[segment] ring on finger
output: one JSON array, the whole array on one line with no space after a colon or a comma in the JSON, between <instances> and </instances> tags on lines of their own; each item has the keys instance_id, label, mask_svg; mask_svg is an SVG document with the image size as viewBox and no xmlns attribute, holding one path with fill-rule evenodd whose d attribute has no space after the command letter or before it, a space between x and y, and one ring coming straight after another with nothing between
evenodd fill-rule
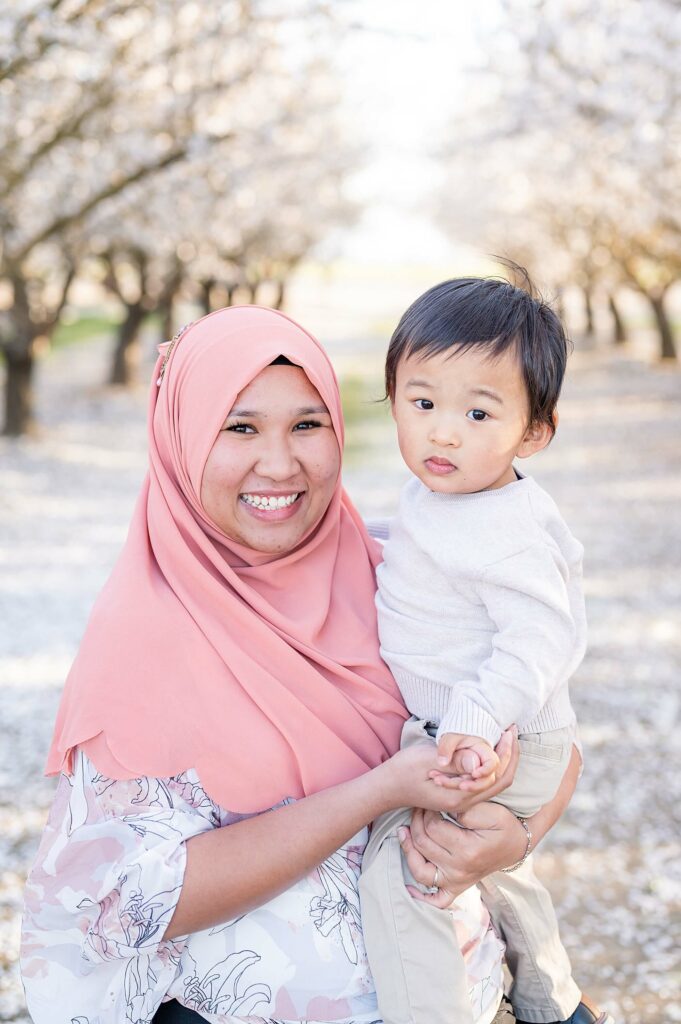
<instances>
[{"instance_id":1,"label":"ring on finger","mask_svg":"<svg viewBox=\"0 0 681 1024\"><path fill-rule=\"evenodd\" d=\"M432 885L427 888L427 892L432 895L436 894L440 891L439 882L439 868L435 865L435 872Z\"/></svg>"}]
</instances>

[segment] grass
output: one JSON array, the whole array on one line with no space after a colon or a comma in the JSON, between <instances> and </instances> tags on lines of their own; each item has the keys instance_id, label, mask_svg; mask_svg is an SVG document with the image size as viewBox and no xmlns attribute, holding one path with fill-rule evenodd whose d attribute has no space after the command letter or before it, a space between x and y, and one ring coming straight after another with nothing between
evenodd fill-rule
<instances>
[{"instance_id":1,"label":"grass","mask_svg":"<svg viewBox=\"0 0 681 1024\"><path fill-rule=\"evenodd\" d=\"M380 400L383 393L383 383L380 377L370 377L366 379L358 375L343 375L339 380L342 399L346 431L345 459L350 462L359 457L366 457L367 443L368 437L376 438L376 427L383 425L388 426L390 422L390 413L389 404Z\"/></svg>"},{"instance_id":2,"label":"grass","mask_svg":"<svg viewBox=\"0 0 681 1024\"><path fill-rule=\"evenodd\" d=\"M111 335L119 325L120 319L116 317L99 314L90 314L78 318L72 322L66 321L59 324L55 330L52 339L52 346L56 348L91 340L94 336Z\"/></svg>"},{"instance_id":3,"label":"grass","mask_svg":"<svg viewBox=\"0 0 681 1024\"><path fill-rule=\"evenodd\" d=\"M52 347L57 348L73 344L82 343L103 335L110 336L116 331L122 320L122 316L100 313L92 313L77 317L74 321L65 320L58 325L52 337ZM151 327L155 329L159 321L158 315L151 314L143 321L143 329Z\"/></svg>"}]
</instances>

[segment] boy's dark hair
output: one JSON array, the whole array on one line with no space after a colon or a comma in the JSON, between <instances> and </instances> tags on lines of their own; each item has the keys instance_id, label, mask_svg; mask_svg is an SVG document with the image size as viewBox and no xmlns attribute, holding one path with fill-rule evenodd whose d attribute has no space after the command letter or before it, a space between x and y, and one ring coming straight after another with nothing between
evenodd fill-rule
<instances>
[{"instance_id":1,"label":"boy's dark hair","mask_svg":"<svg viewBox=\"0 0 681 1024\"><path fill-rule=\"evenodd\" d=\"M516 349L528 395L530 424L545 423L555 432L553 416L562 385L569 347L569 342L559 317L548 304L536 295L526 271L514 264L506 263L526 286L521 289L500 278L462 278L445 281L431 288L413 302L400 319L389 344L385 368L386 397L394 401L397 366L402 358L418 353L424 357L472 346L488 349L493 358L510 349Z\"/></svg>"}]
</instances>

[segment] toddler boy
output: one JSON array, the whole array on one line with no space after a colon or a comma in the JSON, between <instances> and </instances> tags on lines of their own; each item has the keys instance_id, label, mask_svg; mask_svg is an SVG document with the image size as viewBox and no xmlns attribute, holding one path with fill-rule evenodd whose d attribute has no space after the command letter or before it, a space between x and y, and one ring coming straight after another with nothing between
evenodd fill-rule
<instances>
[{"instance_id":1,"label":"toddler boy","mask_svg":"<svg viewBox=\"0 0 681 1024\"><path fill-rule=\"evenodd\" d=\"M527 292L498 279L467 278L444 282L425 293L404 314L390 342L386 365L386 389L397 428L400 450L413 476L404 488L379 568L377 601L381 649L413 717L406 725L402 745L434 736L442 772L463 776L466 788L482 791L494 784L498 759L494 749L505 729L518 725L520 757L513 784L494 799L518 815L532 843L527 819L555 796L570 759L577 731L567 683L584 656L586 628L581 582L583 549L570 532L549 495L515 469L514 459L528 457L548 445L557 427L556 406L565 370L568 344L559 317ZM389 843L399 825L409 823L409 810L385 816L374 825L360 884L363 926L384 1024L462 1024L473 1019L454 927L424 931L424 916L445 913L413 900L403 883L397 885ZM512 1002L519 1021L605 1024L612 1019L582 1000L561 942L551 900L524 857L520 864L481 883L485 903L507 946L507 960L513 972ZM441 990L414 996L432 976L434 960L443 964Z\"/></svg>"}]
</instances>

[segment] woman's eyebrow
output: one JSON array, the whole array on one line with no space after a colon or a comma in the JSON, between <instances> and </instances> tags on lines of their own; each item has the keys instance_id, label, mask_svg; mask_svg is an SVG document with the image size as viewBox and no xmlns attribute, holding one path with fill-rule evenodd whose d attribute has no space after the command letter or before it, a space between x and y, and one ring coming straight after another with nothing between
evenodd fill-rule
<instances>
[{"instance_id":1,"label":"woman's eyebrow","mask_svg":"<svg viewBox=\"0 0 681 1024\"><path fill-rule=\"evenodd\" d=\"M237 416L247 418L257 418L266 414L257 411L241 408L234 406L228 414L228 417Z\"/></svg>"},{"instance_id":2,"label":"woman's eyebrow","mask_svg":"<svg viewBox=\"0 0 681 1024\"><path fill-rule=\"evenodd\" d=\"M322 405L317 406L313 406L303 407L297 410L296 415L325 414L330 413L326 406Z\"/></svg>"},{"instance_id":3,"label":"woman's eyebrow","mask_svg":"<svg viewBox=\"0 0 681 1024\"><path fill-rule=\"evenodd\" d=\"M257 418L267 418L268 412L247 409L238 407L234 407L228 414L228 417ZM317 406L308 406L299 408L291 413L294 417L313 414L328 414L327 406L322 405Z\"/></svg>"}]
</instances>

